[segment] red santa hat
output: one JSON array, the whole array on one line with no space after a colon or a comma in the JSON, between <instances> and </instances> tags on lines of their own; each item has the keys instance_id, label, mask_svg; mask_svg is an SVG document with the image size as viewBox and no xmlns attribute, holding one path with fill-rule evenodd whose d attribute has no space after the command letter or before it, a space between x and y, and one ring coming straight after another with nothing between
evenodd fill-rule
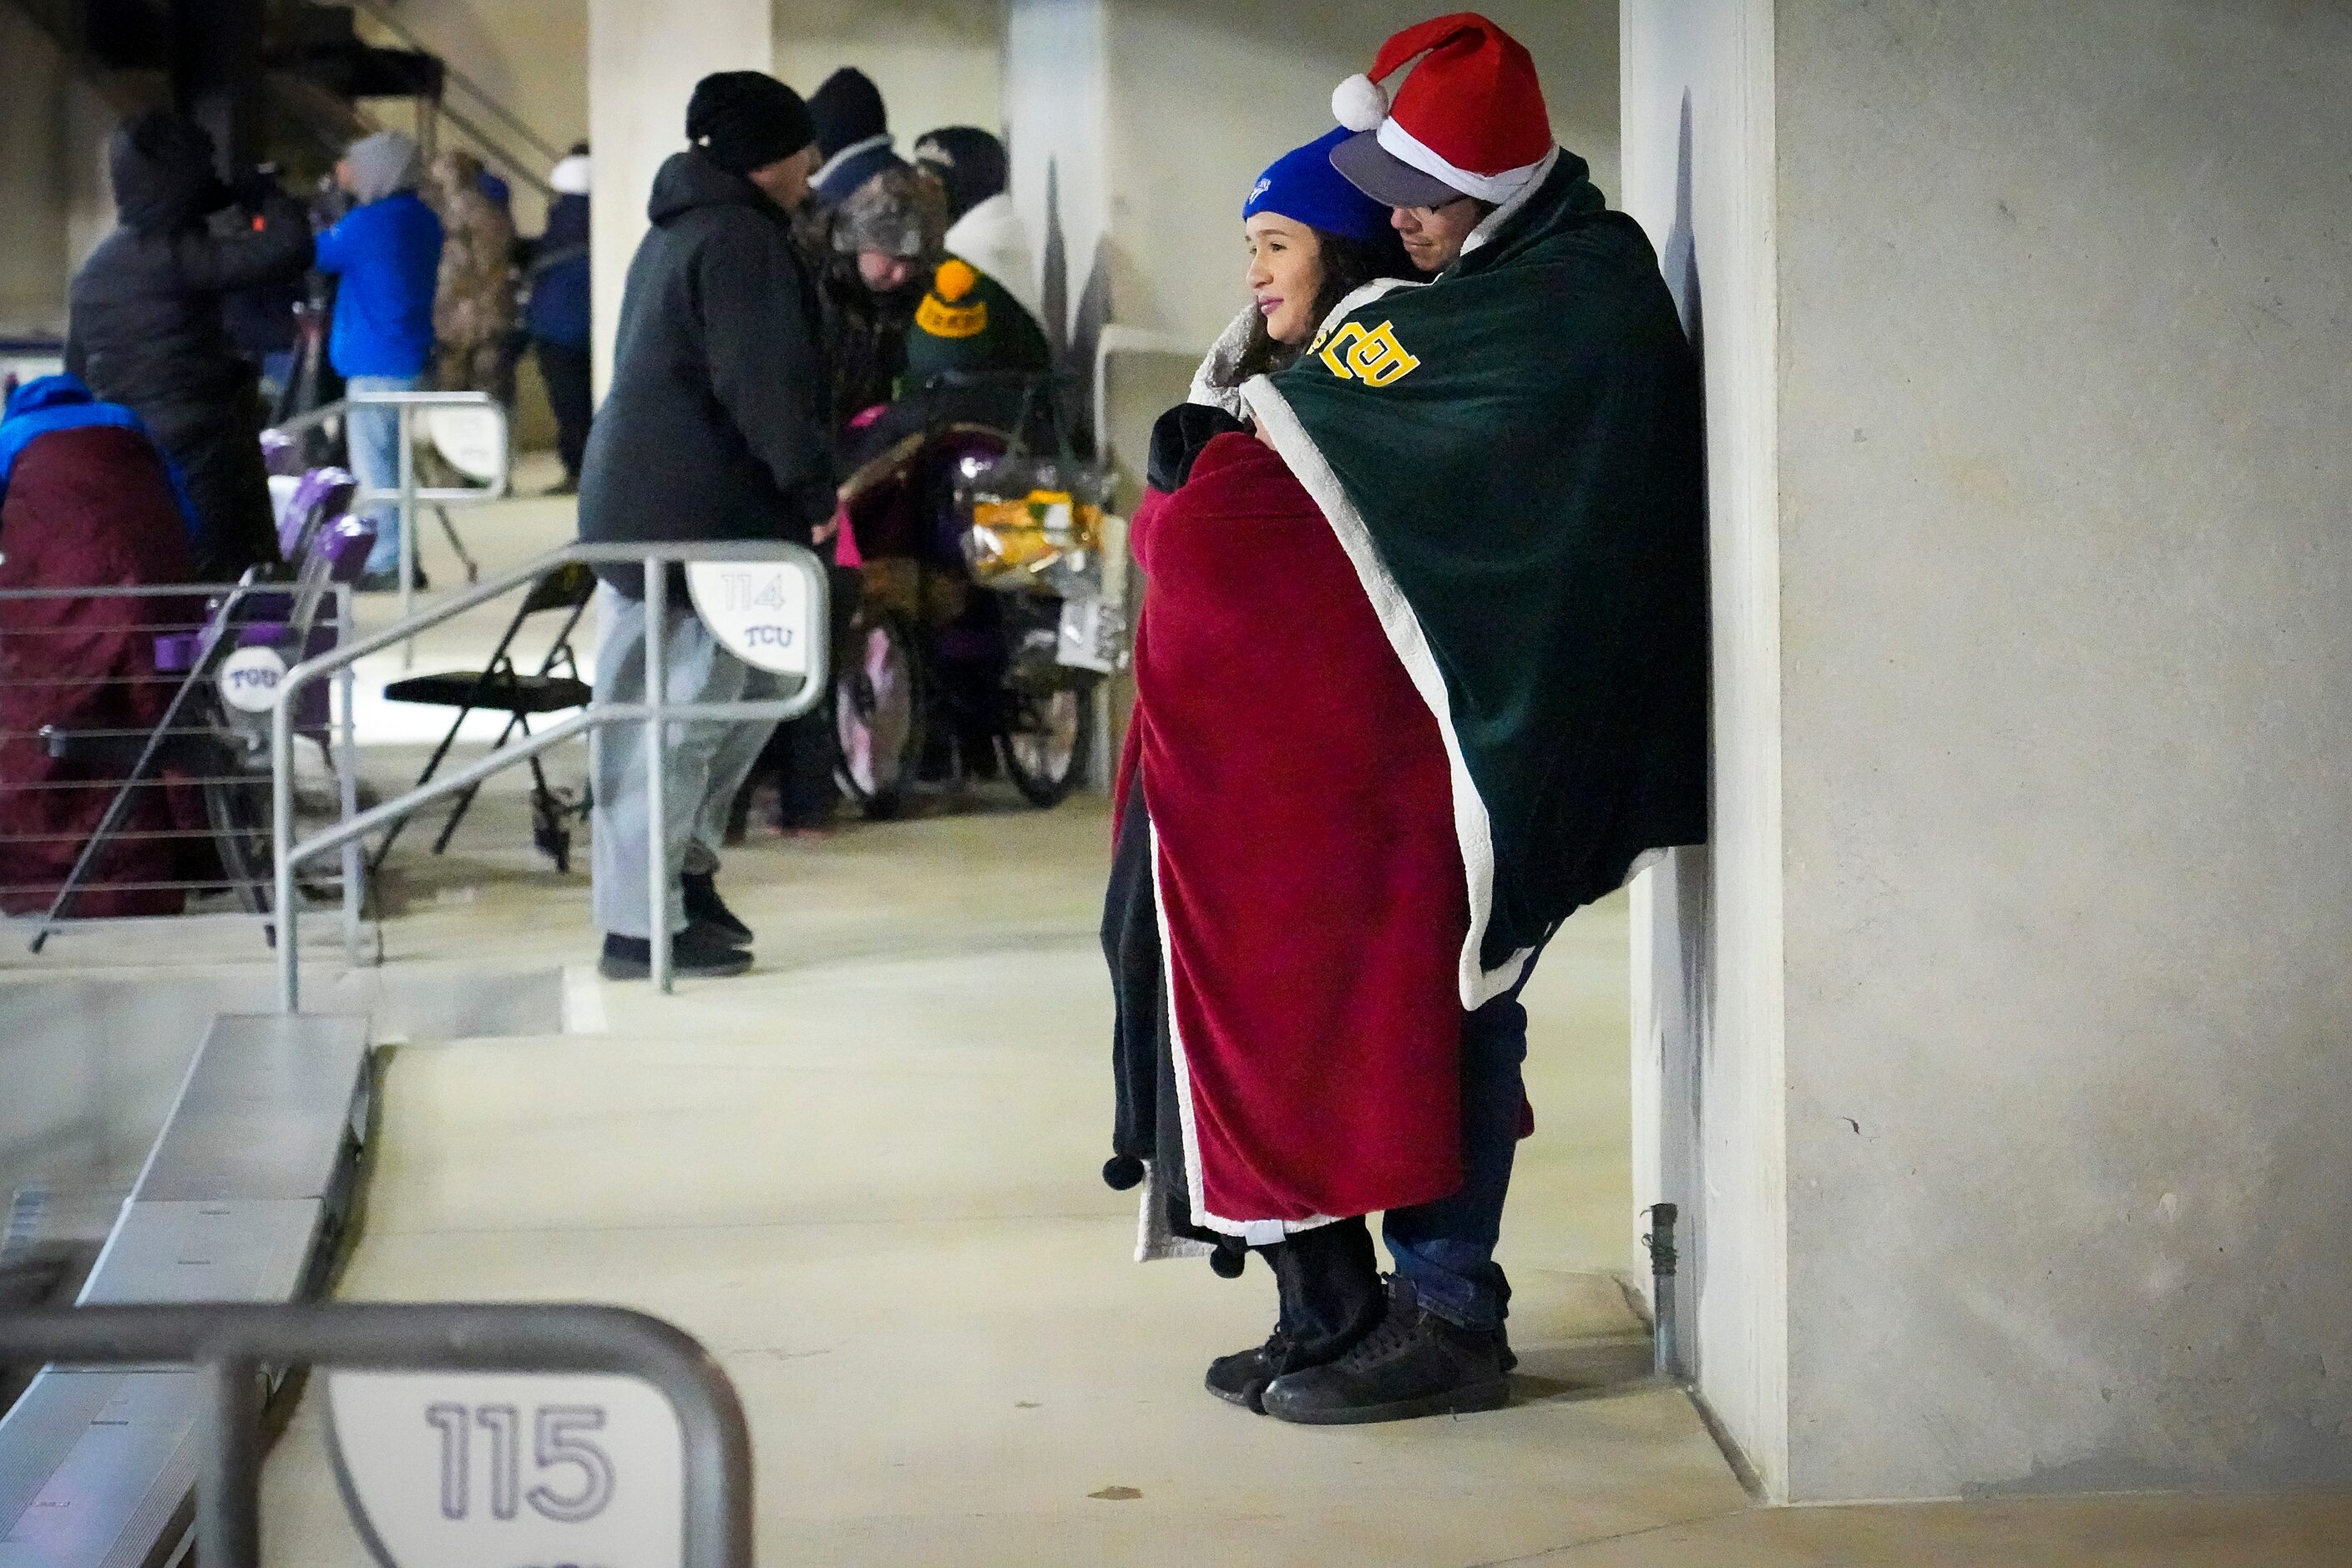
<instances>
[{"instance_id":1,"label":"red santa hat","mask_svg":"<svg viewBox=\"0 0 2352 1568\"><path fill-rule=\"evenodd\" d=\"M1526 48L1496 23L1475 13L1455 13L1427 20L1395 34L1381 47L1370 74L1349 78L1333 92L1333 113L1341 124L1359 133L1333 151L1330 162L1368 195L1392 206L1435 206L1465 195L1500 204L1522 190L1555 145L1534 64ZM1392 98L1378 84L1419 58Z\"/></svg>"}]
</instances>

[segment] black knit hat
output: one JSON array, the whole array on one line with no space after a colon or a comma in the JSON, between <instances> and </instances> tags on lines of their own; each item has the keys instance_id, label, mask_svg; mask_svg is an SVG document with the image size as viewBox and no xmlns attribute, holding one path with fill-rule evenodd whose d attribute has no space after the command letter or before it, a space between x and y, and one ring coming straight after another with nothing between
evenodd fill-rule
<instances>
[{"instance_id":1,"label":"black knit hat","mask_svg":"<svg viewBox=\"0 0 2352 1568\"><path fill-rule=\"evenodd\" d=\"M873 81L856 68L842 68L826 79L810 100L809 108L821 156L829 160L844 148L887 133L884 100Z\"/></svg>"},{"instance_id":2,"label":"black knit hat","mask_svg":"<svg viewBox=\"0 0 2352 1568\"><path fill-rule=\"evenodd\" d=\"M808 107L793 89L763 72L740 70L715 73L702 79L694 89L687 112L687 137L716 163L734 174L746 174L801 152L814 137Z\"/></svg>"},{"instance_id":3,"label":"black knit hat","mask_svg":"<svg viewBox=\"0 0 2352 1568\"><path fill-rule=\"evenodd\" d=\"M1007 184L1007 155L1001 140L984 130L968 126L948 126L927 132L914 144L914 161L939 178L948 195L950 218L959 218L981 202L1004 191Z\"/></svg>"}]
</instances>

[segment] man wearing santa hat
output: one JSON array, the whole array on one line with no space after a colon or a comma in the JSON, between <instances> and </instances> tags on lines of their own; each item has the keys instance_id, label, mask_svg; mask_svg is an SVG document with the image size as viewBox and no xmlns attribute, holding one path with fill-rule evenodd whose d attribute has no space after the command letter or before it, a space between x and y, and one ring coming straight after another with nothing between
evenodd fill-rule
<instances>
[{"instance_id":1,"label":"man wearing santa hat","mask_svg":"<svg viewBox=\"0 0 2352 1568\"><path fill-rule=\"evenodd\" d=\"M1294 366L1241 387L1250 416L1332 526L1395 653L1443 732L1468 917L1459 946L1461 1187L1450 1196L1385 1214L1382 1236L1396 1263L1384 1319L1336 1361L1303 1367L1280 1327L1264 1352L1263 1412L1290 1421L1328 1425L1491 1408L1507 1399L1507 1282L1494 1258L1517 1141L1532 1127L1521 1079L1528 1016L1517 999L1540 950L1567 917L1622 886L1646 854L1706 839L1708 635L1697 364L1644 231L1606 205L1580 158L1555 145L1534 66L1524 47L1484 16L1460 12L1403 29L1334 95L1335 115L1356 135L1333 148L1331 164L1391 214L1427 286L1381 279L1343 301ZM1319 1216L1281 1225L1286 1235L1328 1221Z\"/></svg>"}]
</instances>

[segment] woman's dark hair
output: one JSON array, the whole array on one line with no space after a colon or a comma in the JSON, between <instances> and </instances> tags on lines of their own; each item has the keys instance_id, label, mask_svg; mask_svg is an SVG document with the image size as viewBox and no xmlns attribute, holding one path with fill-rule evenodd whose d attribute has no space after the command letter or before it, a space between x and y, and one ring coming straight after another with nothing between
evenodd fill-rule
<instances>
[{"instance_id":1,"label":"woman's dark hair","mask_svg":"<svg viewBox=\"0 0 2352 1568\"><path fill-rule=\"evenodd\" d=\"M1312 305L1311 320L1318 325L1335 306L1360 287L1379 278L1412 278L1418 274L1393 233L1377 244L1315 228L1323 278ZM1253 314L1247 342L1234 363L1232 377L1235 386L1254 375L1272 374L1291 365L1305 346L1282 343L1271 336L1264 313Z\"/></svg>"}]
</instances>

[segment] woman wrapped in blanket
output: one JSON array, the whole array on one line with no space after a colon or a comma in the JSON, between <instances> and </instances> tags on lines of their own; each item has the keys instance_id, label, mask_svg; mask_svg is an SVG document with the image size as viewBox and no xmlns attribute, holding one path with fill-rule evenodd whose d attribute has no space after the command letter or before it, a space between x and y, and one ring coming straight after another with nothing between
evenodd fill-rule
<instances>
[{"instance_id":1,"label":"woman wrapped in blanket","mask_svg":"<svg viewBox=\"0 0 2352 1568\"><path fill-rule=\"evenodd\" d=\"M1115 1156L1104 1172L1114 1188L1143 1184L1142 1257L1214 1251L1223 1274L1254 1250L1273 1267L1279 1301L1266 1342L1213 1363L1209 1392L1264 1414L1270 1383L1367 1348L1391 1310L1364 1215L1445 1198L1462 1184L1457 958L1469 921L1463 857L1452 827L1448 761L1439 726L1393 649L1349 555L1305 487L1243 419L1239 386L1314 351L1327 319L1414 275L1389 215L1338 175L1328 158L1343 130L1284 156L1257 183L1244 209L1252 303L1204 361L1189 401L1161 416L1150 452L1150 488L1131 531L1150 590L1135 647L1138 700L1118 776L1115 858L1102 933L1117 994ZM1506 1394L1502 1336L1463 1331L1469 1373L1452 1391L1449 1409L1492 1407Z\"/></svg>"}]
</instances>

